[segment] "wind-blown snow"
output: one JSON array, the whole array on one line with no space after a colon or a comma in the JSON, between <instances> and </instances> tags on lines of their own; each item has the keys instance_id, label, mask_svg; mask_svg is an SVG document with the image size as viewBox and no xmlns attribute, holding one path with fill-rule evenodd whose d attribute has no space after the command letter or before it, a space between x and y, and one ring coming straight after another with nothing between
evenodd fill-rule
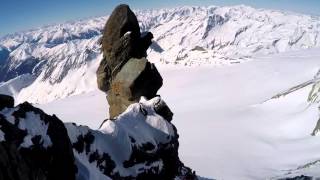
<instances>
[{"instance_id":1,"label":"wind-blown snow","mask_svg":"<svg viewBox=\"0 0 320 180\"><path fill-rule=\"evenodd\" d=\"M214 67L201 67L195 68L159 65L158 68L164 79L164 85L159 92L174 113L173 122L177 127L180 135L180 156L184 162L202 176L211 178L232 180L237 179L263 179L275 177L284 177L286 173L292 171L300 166L320 159L320 145L319 136L310 136L319 118L318 105L308 102L309 93L311 89L311 85L275 99L271 98L293 87L313 79L320 68L320 59L319 48L314 50L300 51L261 57L249 62L232 66ZM98 128L101 123L100 121L88 121L88 117L97 120L106 118L107 102L102 92L96 91L86 94L72 97L39 106L49 113L54 113L63 119L72 120L89 125L93 128ZM298 171L308 176L309 169ZM316 175L320 177L319 171L314 171L309 175ZM73 107L73 112L66 111L67 107ZM79 103L87 104L84 109ZM97 113L103 108L103 113ZM110 133L113 129L106 129ZM300 175L298 172L291 175Z\"/></svg>"},{"instance_id":2,"label":"wind-blown snow","mask_svg":"<svg viewBox=\"0 0 320 180\"><path fill-rule=\"evenodd\" d=\"M219 7L214 6L206 7L182 7L165 9L136 11L142 31L151 31L154 35L154 42L148 52L148 59L153 62L160 62L164 64L177 64L190 66L207 65L217 66L234 64L250 60L255 56L263 54L269 54L315 47L320 47L320 18L306 15L262 9L256 9L241 5L243 6ZM95 71L101 59L101 55L99 41L103 27L108 17L99 17L90 19L48 26L6 36L0 39L0 56L7 57L0 60L4 65L0 72L0 81L6 81L13 77L28 73L32 74L36 78L17 95L17 102L29 101L35 103L45 103L72 95L89 92L96 88L95 81ZM2 77L1 74L11 74Z\"/></svg>"}]
</instances>

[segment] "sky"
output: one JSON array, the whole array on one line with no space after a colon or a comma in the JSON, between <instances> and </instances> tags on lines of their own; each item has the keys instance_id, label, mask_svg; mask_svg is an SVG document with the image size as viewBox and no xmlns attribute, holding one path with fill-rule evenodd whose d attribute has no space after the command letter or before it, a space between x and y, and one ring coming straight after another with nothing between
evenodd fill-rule
<instances>
[{"instance_id":1,"label":"sky","mask_svg":"<svg viewBox=\"0 0 320 180\"><path fill-rule=\"evenodd\" d=\"M62 23L66 21L98 16L108 15L117 4L124 3L129 4L132 9L143 9L173 7L187 5L205 6L212 5L222 6L229 5L237 5L242 4L251 6L257 8L274 9L290 11L307 14L318 15L320 16L320 0L161 0L157 1L153 0L0 0L0 37L4 35L45 25L57 23Z\"/></svg>"}]
</instances>

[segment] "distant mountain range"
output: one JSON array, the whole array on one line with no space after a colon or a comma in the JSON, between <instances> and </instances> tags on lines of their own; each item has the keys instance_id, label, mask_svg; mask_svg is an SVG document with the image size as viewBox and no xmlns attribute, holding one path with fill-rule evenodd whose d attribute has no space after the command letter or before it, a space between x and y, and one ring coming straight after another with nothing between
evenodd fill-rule
<instances>
[{"instance_id":1,"label":"distant mountain range","mask_svg":"<svg viewBox=\"0 0 320 180\"><path fill-rule=\"evenodd\" d=\"M149 50L148 59L153 62L191 66L204 65L228 65L249 60L255 56L316 47L320 47L320 17L262 9L256 9L241 5L242 6L222 7L211 6L207 7L181 7L169 9L135 11L140 22L140 27L145 31L151 31L154 35L154 42ZM34 103L44 103L71 95L87 92L96 89L95 72L101 58L99 40L101 36L101 32L108 17L98 17L89 19L48 26L6 36L0 39L0 92L12 95L20 102L27 100Z\"/></svg>"}]
</instances>

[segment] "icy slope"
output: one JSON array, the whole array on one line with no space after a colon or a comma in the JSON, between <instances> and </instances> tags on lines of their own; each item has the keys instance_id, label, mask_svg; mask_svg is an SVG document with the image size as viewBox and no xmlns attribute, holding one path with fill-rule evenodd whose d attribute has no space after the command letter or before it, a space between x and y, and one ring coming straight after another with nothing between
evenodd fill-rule
<instances>
[{"instance_id":1,"label":"icy slope","mask_svg":"<svg viewBox=\"0 0 320 180\"><path fill-rule=\"evenodd\" d=\"M198 174L207 177L230 180L238 179L240 180L277 178L284 177L289 171L296 172L291 176L303 174L320 177L317 165L313 166L314 170L310 169L293 171L297 168L320 159L320 141L319 136L310 136L319 118L318 104L311 104L308 100L309 94L312 88L312 84L287 95L272 99L277 95L283 93L296 86L312 80L320 69L320 49L314 49L280 54L258 58L253 61L232 66L214 67L201 67L197 68L160 66L158 68L164 79L164 85L159 92L174 112L174 121L180 133L180 152L182 160L189 166L194 168ZM76 117L79 122L87 124L94 128L98 128L100 122L86 120L86 116L104 118L106 113L97 113L102 109L107 110L103 93L96 91L90 93L63 99L39 106L51 113L55 113L68 121ZM65 111L66 107L71 107L80 112L84 111L81 116ZM93 107L90 111L89 107Z\"/></svg>"},{"instance_id":2,"label":"icy slope","mask_svg":"<svg viewBox=\"0 0 320 180\"><path fill-rule=\"evenodd\" d=\"M213 6L209 7L182 7L167 9L136 11L142 29L154 32L154 43L149 51L148 59L154 62L187 65L201 65L205 64L218 65L238 63L249 59L253 56L314 47L320 47L320 18L311 16L292 13L260 9L255 9L245 6L219 7ZM98 17L90 19L48 26L6 36L0 39L0 81L7 81L20 75L29 73L36 77L33 83L17 95L19 103L26 100L37 103L43 103L96 89L94 72L101 58L99 40L101 31L108 17Z\"/></svg>"}]
</instances>

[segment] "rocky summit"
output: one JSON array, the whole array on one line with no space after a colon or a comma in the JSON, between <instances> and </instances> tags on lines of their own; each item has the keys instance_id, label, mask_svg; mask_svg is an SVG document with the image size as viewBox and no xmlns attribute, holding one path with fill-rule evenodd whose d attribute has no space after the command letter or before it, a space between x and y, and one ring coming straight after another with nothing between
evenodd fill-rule
<instances>
[{"instance_id":1,"label":"rocky summit","mask_svg":"<svg viewBox=\"0 0 320 180\"><path fill-rule=\"evenodd\" d=\"M111 119L117 116L121 113L131 104L139 101L140 97L144 96L148 99L155 97L158 90L162 85L162 78L155 66L146 59L147 54L146 52L152 42L153 34L150 32L140 32L139 24L135 15L131 10L128 5L118 5L115 9L108 20L105 26L101 42L102 46L103 58L97 70L97 81L99 89L107 93L107 99L110 106L109 111L109 115Z\"/></svg>"},{"instance_id":2,"label":"rocky summit","mask_svg":"<svg viewBox=\"0 0 320 180\"><path fill-rule=\"evenodd\" d=\"M135 103L130 105L125 112L114 121L108 120L104 121L98 130L91 129L86 126L79 126L73 123L64 123L59 119L55 115L51 116L39 109L26 102L15 107L5 107L0 112L0 180L70 180L74 179L79 180L96 180L100 179L127 180L144 180L148 179L163 180L193 180L197 178L194 172L180 161L178 154L179 143L177 130L173 124L164 118L170 116L170 112L165 108L159 108L164 106L165 102L158 96L150 100L143 99L140 103ZM6 101L0 100L1 104Z\"/></svg>"}]
</instances>

